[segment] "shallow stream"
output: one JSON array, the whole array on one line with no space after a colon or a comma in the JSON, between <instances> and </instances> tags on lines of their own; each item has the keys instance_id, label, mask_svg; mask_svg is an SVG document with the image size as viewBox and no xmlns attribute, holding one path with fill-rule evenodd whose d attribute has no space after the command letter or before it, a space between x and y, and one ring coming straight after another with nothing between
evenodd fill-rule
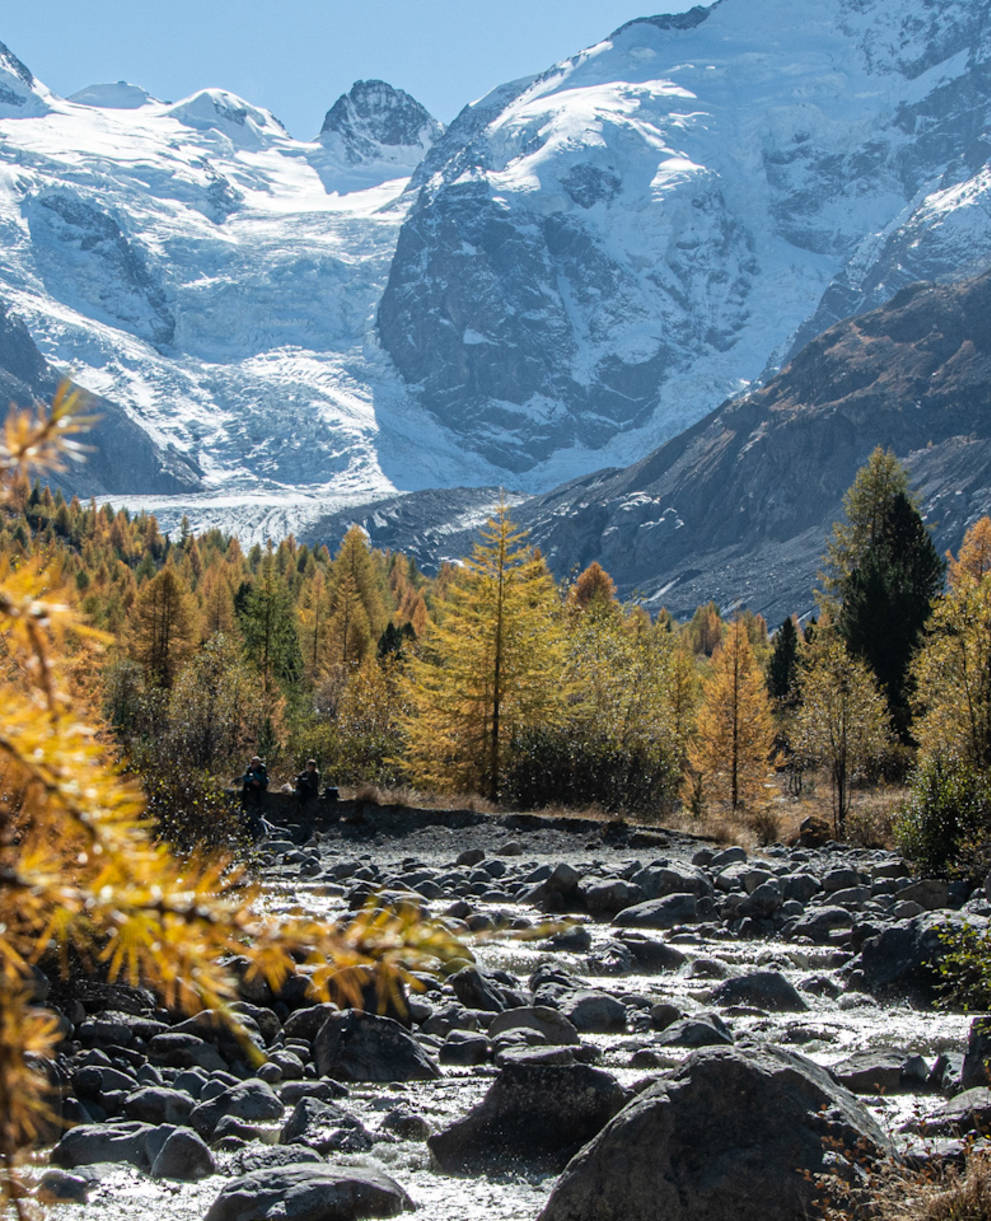
<instances>
[{"instance_id":1,"label":"shallow stream","mask_svg":"<svg viewBox=\"0 0 991 1221\"><path fill-rule=\"evenodd\" d=\"M673 1001L705 1013L709 991L725 975L756 967L777 969L796 985L811 975L831 977L841 956L828 947L681 934L669 938L688 959L678 971L659 974L591 974L588 969L589 953L550 952L538 942L521 942L508 933L496 933L475 948L480 967L500 968L524 979L541 963L549 961L613 995L640 997L648 1002ZM940 1052L964 1050L970 1017L881 1004L860 993L841 992L835 997L802 993L810 1008L807 1013L768 1013L740 1007L719 1012L738 1040L743 1036L788 1045L827 1066L868 1047L895 1046L923 1056L930 1064ZM557 1176L547 1175L501 1175L461 1178L435 1173L423 1142L377 1143L372 1156L411 1194L419 1221L535 1221ZM79 1221L201 1221L225 1181L219 1174L194 1184L153 1181L124 1166L108 1169L87 1204L49 1206L45 1215ZM427 1083L352 1085L346 1104L372 1132L378 1129L384 1113L401 1103L421 1114L437 1129L463 1115L486 1091L496 1072L488 1065L478 1068L444 1067L442 1079ZM586 1034L581 1037L601 1049L601 1066L629 1086L688 1055L688 1049L668 1048L657 1068L631 1067L635 1052L648 1046L658 1055L646 1009L642 1028L614 1035ZM310 884L275 875L265 891L267 905L293 907L330 919L344 911L344 889L324 880ZM886 1128L893 1130L919 1107L934 1109L938 1095L864 1098ZM504 928L520 917L536 923L546 918L536 909L513 903L478 903L473 906ZM589 922L593 953L611 938L610 924ZM440 899L430 906L439 913L447 904ZM273 1142L280 1124L270 1126Z\"/></svg>"}]
</instances>

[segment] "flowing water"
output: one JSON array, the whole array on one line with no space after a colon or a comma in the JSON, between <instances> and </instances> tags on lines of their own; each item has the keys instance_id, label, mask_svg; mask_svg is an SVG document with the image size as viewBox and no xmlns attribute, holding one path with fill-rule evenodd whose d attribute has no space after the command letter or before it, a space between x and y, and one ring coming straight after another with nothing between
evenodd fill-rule
<instances>
[{"instance_id":1,"label":"flowing water","mask_svg":"<svg viewBox=\"0 0 991 1221\"><path fill-rule=\"evenodd\" d=\"M829 976L836 970L837 954L832 948L681 934L675 941L688 960L678 971L659 974L589 974L588 955L546 951L538 942L521 942L507 932L494 934L475 949L481 967L504 969L525 980L540 963L549 961L613 995L642 998L641 1002L671 1001L704 1013L710 991L723 975L757 967L777 969L795 984L811 975ZM738 1040L743 1036L787 1045L828 1066L855 1052L888 1045L906 1049L931 1061L942 1051L963 1051L970 1019L963 1015L883 1005L863 994L843 992L836 997L804 994L809 1012L778 1014L740 1008L720 1012ZM521 1173L460 1178L435 1173L423 1142L377 1143L372 1155L407 1191L416 1204L418 1221L535 1221L553 1185L556 1176ZM87 1204L49 1206L45 1215L80 1221L200 1221L226 1180L220 1174L194 1184L153 1181L126 1167L107 1168ZM496 1072L490 1065L479 1068L446 1067L439 1081L388 1085L352 1085L345 1104L374 1132L386 1112L400 1104L423 1115L437 1129L461 1116L484 1095ZM689 1054L681 1048L657 1049L645 1009L642 1028L615 1035L583 1035L583 1042L595 1044L602 1051L600 1065L628 1086ZM343 888L323 881L312 884L274 877L265 895L271 907L291 906L330 919L344 911ZM918 1108L935 1109L939 1096L899 1095L864 1099L885 1126L893 1130ZM516 921L545 919L537 910L516 904L472 904L504 929ZM645 1046L666 1057L655 1070L630 1067L631 1056ZM611 938L609 924L589 923L594 951ZM280 1125L275 1122L268 1133L274 1142ZM233 1155L218 1155L221 1169Z\"/></svg>"}]
</instances>

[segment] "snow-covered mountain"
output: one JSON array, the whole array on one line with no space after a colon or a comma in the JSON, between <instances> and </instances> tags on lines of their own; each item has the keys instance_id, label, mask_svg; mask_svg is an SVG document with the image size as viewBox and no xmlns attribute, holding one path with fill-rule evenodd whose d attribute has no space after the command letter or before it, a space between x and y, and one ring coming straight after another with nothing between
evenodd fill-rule
<instances>
[{"instance_id":1,"label":"snow-covered mountain","mask_svg":"<svg viewBox=\"0 0 991 1221\"><path fill-rule=\"evenodd\" d=\"M5 47L0 50L0 307L24 322L43 357L83 386L124 409L158 448L180 454L201 474L200 492L185 502L195 518L283 531L321 507L395 489L379 458L383 451L416 482L419 445L442 431L427 418L404 415L408 396L374 336L374 317L407 205L402 197L411 170L442 129L412 98L379 82L360 82L331 109L319 139L294 141L274 116L220 89L208 89L171 105L125 83L92 86L68 100L51 95ZM443 482L445 438L438 437L435 459L422 462L423 482ZM130 492L151 492L153 487L136 467ZM411 454L406 431L418 435Z\"/></svg>"},{"instance_id":2,"label":"snow-covered mountain","mask_svg":"<svg viewBox=\"0 0 991 1221\"><path fill-rule=\"evenodd\" d=\"M294 140L273 115L217 88L168 104L127 83L93 86L66 100L53 95L0 43L0 306L23 320L43 356L125 411L162 453L184 456L202 491L181 506L193 520L274 532L341 505L409 489L500 484L529 492L641 455L751 383L836 319L876 305L913 279L953 280L991 265L991 41L990 0L724 0L679 15L641 18L536 77L506 84L465 109L446 131L410 96L379 81L361 82L331 107L315 140ZM169 520L169 501L146 502Z\"/></svg>"},{"instance_id":3,"label":"snow-covered mountain","mask_svg":"<svg viewBox=\"0 0 991 1221\"><path fill-rule=\"evenodd\" d=\"M418 197L403 226L378 321L383 343L423 404L494 463L536 477L589 465L589 457L630 460L687 425L835 319L880 302L911 279L968 274L986 267L991 250L986 161L989 149L989 4L984 0L722 0L677 16L642 18L534 79L506 87L461 114L412 178Z\"/></svg>"}]
</instances>

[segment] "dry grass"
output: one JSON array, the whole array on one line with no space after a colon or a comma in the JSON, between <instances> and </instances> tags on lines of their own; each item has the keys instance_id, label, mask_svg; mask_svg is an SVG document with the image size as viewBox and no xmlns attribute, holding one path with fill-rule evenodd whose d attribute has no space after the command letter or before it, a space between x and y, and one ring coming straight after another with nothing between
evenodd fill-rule
<instances>
[{"instance_id":1,"label":"dry grass","mask_svg":"<svg viewBox=\"0 0 991 1221\"><path fill-rule=\"evenodd\" d=\"M384 806L394 805L417 809L442 810L467 810L488 814L499 813L499 806L478 794L445 794L415 789L409 786L383 787L368 783L357 786L341 786L340 795L342 799Z\"/></svg>"},{"instance_id":2,"label":"dry grass","mask_svg":"<svg viewBox=\"0 0 991 1221\"><path fill-rule=\"evenodd\" d=\"M563 818L582 819L597 824L618 820L646 828L679 830L711 840L720 845L740 844L750 852L775 842L791 842L805 818L814 817L832 825L832 809L828 779L809 773L799 796L789 793L787 776L779 776L769 791L767 807L753 813L712 807L696 818L685 806L662 818L652 819L610 812L593 803L579 808L556 803L536 810L506 809L476 793L441 793L419 790L406 785L387 788L375 785L341 786L341 798L385 806L404 806L415 809L467 810L490 815L511 812L549 819ZM856 791L847 823L847 840L861 847L893 847L892 823L907 790L894 785Z\"/></svg>"},{"instance_id":3,"label":"dry grass","mask_svg":"<svg viewBox=\"0 0 991 1221\"><path fill-rule=\"evenodd\" d=\"M823 1221L989 1221L991 1217L991 1150L972 1150L962 1171L953 1168L912 1172L894 1163L885 1163L867 1174L865 1184L851 1189L834 1180L827 1188L822 1215Z\"/></svg>"},{"instance_id":4,"label":"dry grass","mask_svg":"<svg viewBox=\"0 0 991 1221\"><path fill-rule=\"evenodd\" d=\"M849 841L857 846L871 848L893 848L895 844L893 827L896 817L908 794L908 789L903 786L881 786L875 789L857 793L847 819L846 836Z\"/></svg>"}]
</instances>

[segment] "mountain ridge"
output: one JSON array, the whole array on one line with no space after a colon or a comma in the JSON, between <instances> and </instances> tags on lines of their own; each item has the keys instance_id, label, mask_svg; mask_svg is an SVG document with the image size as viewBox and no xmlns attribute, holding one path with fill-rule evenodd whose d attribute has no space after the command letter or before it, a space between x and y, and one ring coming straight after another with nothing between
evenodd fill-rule
<instances>
[{"instance_id":1,"label":"mountain ridge","mask_svg":"<svg viewBox=\"0 0 991 1221\"><path fill-rule=\"evenodd\" d=\"M80 102L57 98L6 50L0 74L21 105L0 107L0 298L25 324L45 359L121 408L159 451L180 454L201 483L194 503L160 510L254 536L277 520L298 533L322 514L420 488L505 485L512 493L542 492L607 465L623 468L735 394L766 379L837 319L875 307L914 279L952 281L991 265L990 0L753 0L723 0L679 14L638 18L543 72L497 87L442 130L411 97L379 81L359 82L327 111L337 116L317 141L294 141L272 115L221 89L204 90L169 104L129 86L106 87ZM135 507L149 507L137 477L128 495Z\"/></svg>"}]
</instances>

